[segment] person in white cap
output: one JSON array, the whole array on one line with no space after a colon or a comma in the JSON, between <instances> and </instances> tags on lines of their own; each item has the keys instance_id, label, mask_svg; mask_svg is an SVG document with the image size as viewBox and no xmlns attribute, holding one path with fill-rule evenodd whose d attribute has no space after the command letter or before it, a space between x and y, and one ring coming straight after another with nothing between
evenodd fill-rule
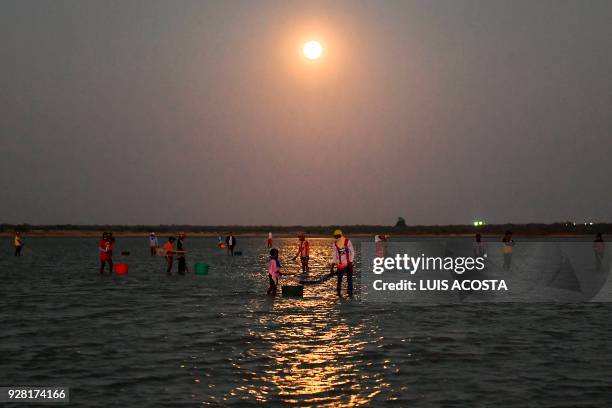
<instances>
[{"instance_id":1,"label":"person in white cap","mask_svg":"<svg viewBox=\"0 0 612 408\"><path fill-rule=\"evenodd\" d=\"M155 233L151 232L149 236L149 242L150 252L151 256L155 256L159 247L158 239Z\"/></svg>"},{"instance_id":2,"label":"person in white cap","mask_svg":"<svg viewBox=\"0 0 612 408\"><path fill-rule=\"evenodd\" d=\"M386 253L388 237L387 235L375 235L375 240L374 238L375 246L376 257L386 257Z\"/></svg>"}]
</instances>

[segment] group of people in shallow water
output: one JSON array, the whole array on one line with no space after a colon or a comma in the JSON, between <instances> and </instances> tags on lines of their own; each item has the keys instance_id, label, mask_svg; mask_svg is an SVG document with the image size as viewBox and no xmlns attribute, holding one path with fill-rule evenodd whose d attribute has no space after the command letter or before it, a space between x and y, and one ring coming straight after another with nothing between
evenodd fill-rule
<instances>
[{"instance_id":1,"label":"group of people in shallow water","mask_svg":"<svg viewBox=\"0 0 612 408\"><path fill-rule=\"evenodd\" d=\"M507 230L502 238L503 248L502 246L503 260L503 269L508 270L512 268L512 259L515 243L512 231ZM601 270L605 251L605 245L602 233L597 233L594 241L593 242L593 248L595 259L595 268L597 271ZM487 253L486 243L482 239L481 234L476 234L473 246L473 253L475 257L486 257Z\"/></svg>"},{"instance_id":2,"label":"group of people in shallow water","mask_svg":"<svg viewBox=\"0 0 612 408\"><path fill-rule=\"evenodd\" d=\"M186 234L183 232L179 232L177 237L170 236L165 244L160 247L158 239L155 233L151 231L149 238L150 255L153 256L161 255L165 258L167 267L166 270L167 274L171 274L175 255L177 259L178 269L178 274L184 274L190 272L186 261L186 254L187 252L184 245L184 241L186 240Z\"/></svg>"},{"instance_id":3,"label":"group of people in shallow water","mask_svg":"<svg viewBox=\"0 0 612 408\"><path fill-rule=\"evenodd\" d=\"M233 232L229 232L229 233L225 238L225 239L221 236L222 235L218 236L218 241L217 246L221 249L226 248L228 256L234 256L235 254L235 249L237 242L236 238L233 234Z\"/></svg>"},{"instance_id":4,"label":"group of people in shallow water","mask_svg":"<svg viewBox=\"0 0 612 408\"><path fill-rule=\"evenodd\" d=\"M337 275L336 293L341 297L342 282L346 275L348 297L353 297L353 261L355 257L355 250L351 240L344 236L341 230L337 229L334 233L334 241L332 247L332 261L330 265L330 275ZM184 232L178 233L178 238L170 236L165 244L160 247L157 235L153 231L149 236L150 256L163 255L167 264L166 273L171 275L175 255L178 260L178 274L184 274L189 272L185 256L187 252L184 245L186 237ZM111 274L113 269L113 252L115 244L115 238L111 232L104 232L98 246L100 265L99 273L103 274L107 265ZM294 275L294 274L281 272L281 266L278 249L271 248L268 266L269 287L267 293L275 296L279 283L279 278L283 275ZM298 245L293 260L300 259L301 270L304 274L309 272L310 244L304 232L299 232L298 237ZM228 255L234 255L234 251L237 241L231 231L224 241L219 236L219 248L227 247ZM271 246L272 237L270 232L267 239L266 245Z\"/></svg>"},{"instance_id":5,"label":"group of people in shallow water","mask_svg":"<svg viewBox=\"0 0 612 408\"><path fill-rule=\"evenodd\" d=\"M333 232L334 240L332 244L332 261L330 264L330 272L328 276L336 275L337 279L336 290L337 296L342 297L341 293L343 278L346 275L347 289L347 295L352 298L353 294L353 262L355 258L355 250L351 240L344 236L342 230L338 229ZM295 273L288 273L282 272L278 249L272 247L268 264L269 287L266 293L271 296L276 295L280 277L284 275L295 275ZM298 248L292 260L300 259L302 273L309 272L310 245L304 232L298 233ZM268 236L268 244L271 244L271 235Z\"/></svg>"},{"instance_id":6,"label":"group of people in shallow water","mask_svg":"<svg viewBox=\"0 0 612 408\"><path fill-rule=\"evenodd\" d=\"M511 231L506 231L502 239L503 246L502 251L504 259L503 264L503 269L507 270L511 268L512 257L514 244L513 235ZM479 233L475 235L475 239L473 243L473 254L475 258L482 257L487 257L487 248L486 243L482 241L482 237Z\"/></svg>"},{"instance_id":7,"label":"group of people in shallow water","mask_svg":"<svg viewBox=\"0 0 612 408\"><path fill-rule=\"evenodd\" d=\"M334 239L332 246L332 258L329 277L335 275L337 278L336 293L341 296L342 283L345 276L347 284L347 295L352 298L353 292L353 262L355 258L355 251L351 240L345 236L341 230L337 229L333 232ZM150 256L162 255L166 260L166 273L171 275L175 257L177 261L179 274L184 274L190 272L186 261L185 232L179 232L178 237L170 236L165 244L160 247L158 239L155 233L151 232L149 237ZM269 287L267 292L270 296L276 294L281 275L295 275L282 272L278 249L273 248L273 239L271 231L266 238L266 245L270 250L270 256L268 264ZM100 265L99 273L103 274L107 265L111 274L113 270L113 252L115 244L115 238L111 232L104 232L98 246ZM310 245L304 232L299 232L298 237L298 245L293 260L300 260L302 274L309 273ZM514 243L512 231L506 231L502 239L503 245L502 250L504 258L502 267L507 270L511 268ZM597 271L601 269L604 255L605 244L601 233L597 233L594 242L594 251ZM227 255L234 256L237 241L232 231L225 238L218 236L218 248L227 248ZM486 256L487 252L486 244L482 239L481 234L476 234L473 244L473 253L476 258ZM375 235L376 255L383 257L389 236L385 235ZM24 246L24 239L20 232L16 231L14 237L15 256L20 257Z\"/></svg>"},{"instance_id":8,"label":"group of people in shallow water","mask_svg":"<svg viewBox=\"0 0 612 408\"><path fill-rule=\"evenodd\" d=\"M270 251L270 258L268 267L269 287L267 291L267 295L276 295L278 284L280 276L284 274L281 271L281 264L279 258L279 250L273 247ZM308 273L309 269L310 245L308 240L306 240L306 235L303 231L298 234L298 248L296 253L292 259L295 261L299 256L302 273ZM267 246L272 248L272 233L270 232L267 239Z\"/></svg>"}]
</instances>

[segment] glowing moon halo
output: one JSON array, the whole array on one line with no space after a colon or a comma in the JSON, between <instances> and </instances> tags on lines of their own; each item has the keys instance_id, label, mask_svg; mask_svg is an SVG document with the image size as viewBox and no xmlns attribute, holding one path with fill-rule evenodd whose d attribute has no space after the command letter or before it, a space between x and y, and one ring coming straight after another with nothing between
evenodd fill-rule
<instances>
[{"instance_id":1,"label":"glowing moon halo","mask_svg":"<svg viewBox=\"0 0 612 408\"><path fill-rule=\"evenodd\" d=\"M320 58L322 54L322 47L320 43L316 41L309 41L304 44L303 49L303 53L306 58L311 60L315 60Z\"/></svg>"}]
</instances>

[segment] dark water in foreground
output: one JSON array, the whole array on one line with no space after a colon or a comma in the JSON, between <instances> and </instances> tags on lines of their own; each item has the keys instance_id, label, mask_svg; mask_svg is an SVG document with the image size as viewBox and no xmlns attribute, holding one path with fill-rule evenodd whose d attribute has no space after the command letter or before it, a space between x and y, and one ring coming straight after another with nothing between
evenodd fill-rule
<instances>
[{"instance_id":1,"label":"dark water in foreground","mask_svg":"<svg viewBox=\"0 0 612 408\"><path fill-rule=\"evenodd\" d=\"M98 276L96 240L79 238L29 239L22 259L11 257L9 240L3 240L0 255L0 385L63 385L71 388L71 406L170 407L267 405L328 406L364 405L474 407L502 406L533 407L612 406L612 305L607 303L560 304L475 304L419 307L411 304L378 304L336 299L333 282L307 287L303 300L266 297L265 251L263 239L239 239L245 255L231 259L215 247L216 239L191 239L189 263L204 261L211 265L210 276L165 276L162 259L149 257L146 239L119 238L116 252L131 250L130 257L116 256L116 261L126 259L130 266L129 276ZM324 272L328 240L313 240L312 274ZM295 249L295 240L276 240L287 269L298 269L289 259Z\"/></svg>"}]
</instances>

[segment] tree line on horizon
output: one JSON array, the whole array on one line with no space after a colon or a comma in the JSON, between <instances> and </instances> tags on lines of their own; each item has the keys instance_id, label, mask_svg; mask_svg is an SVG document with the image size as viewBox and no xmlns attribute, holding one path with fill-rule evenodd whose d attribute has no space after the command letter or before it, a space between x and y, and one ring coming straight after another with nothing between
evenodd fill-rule
<instances>
[{"instance_id":1,"label":"tree line on horizon","mask_svg":"<svg viewBox=\"0 0 612 408\"><path fill-rule=\"evenodd\" d=\"M60 231L97 231L170 233L180 231L195 233L208 233L225 234L231 231L238 234L261 233L295 233L302 230L308 234L330 235L334 229L340 228L348 234L354 233L369 234L464 234L476 233L487 234L503 234L506 230L510 230L515 234L592 234L597 233L612 234L612 223L580 224L569 222L513 224L488 224L477 227L471 224L443 225L408 225L400 219L396 225L328 225L314 226L242 225L219 225L213 226L178 224L144 225L146 224L130 225L98 224L87 225L65 224L41 225L0 223L0 232L6 232L17 231L26 232L35 230L47 232Z\"/></svg>"}]
</instances>

